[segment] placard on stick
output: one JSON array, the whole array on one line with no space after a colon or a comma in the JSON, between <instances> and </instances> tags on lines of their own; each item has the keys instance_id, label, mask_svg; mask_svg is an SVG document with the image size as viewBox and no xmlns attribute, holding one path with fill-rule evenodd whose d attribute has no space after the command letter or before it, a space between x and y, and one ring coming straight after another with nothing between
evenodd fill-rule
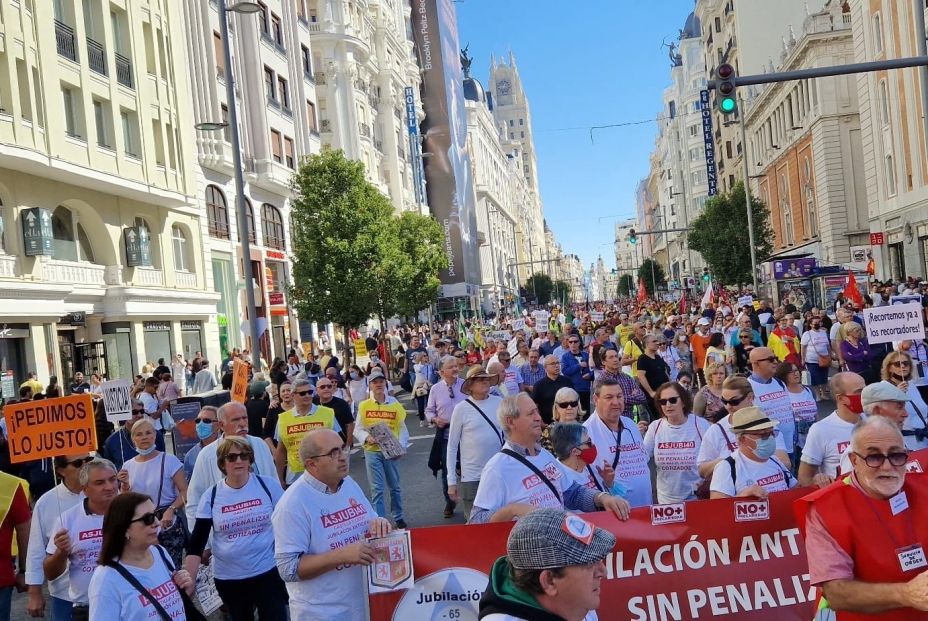
<instances>
[{"instance_id":1,"label":"placard on stick","mask_svg":"<svg viewBox=\"0 0 928 621\"><path fill-rule=\"evenodd\" d=\"M244 404L247 400L248 378L249 365L245 362L241 360L234 360L232 369L233 381L230 393L231 400Z\"/></svg>"},{"instance_id":2,"label":"placard on stick","mask_svg":"<svg viewBox=\"0 0 928 621\"><path fill-rule=\"evenodd\" d=\"M89 393L66 397L24 402L5 406L3 412L7 426L11 464L61 455L81 454L96 450L96 431L92 399Z\"/></svg>"},{"instance_id":3,"label":"placard on stick","mask_svg":"<svg viewBox=\"0 0 928 621\"><path fill-rule=\"evenodd\" d=\"M115 424L121 421L130 419L132 415L131 394L131 385L128 379L118 379L105 382L101 384L101 388L107 420Z\"/></svg>"}]
</instances>

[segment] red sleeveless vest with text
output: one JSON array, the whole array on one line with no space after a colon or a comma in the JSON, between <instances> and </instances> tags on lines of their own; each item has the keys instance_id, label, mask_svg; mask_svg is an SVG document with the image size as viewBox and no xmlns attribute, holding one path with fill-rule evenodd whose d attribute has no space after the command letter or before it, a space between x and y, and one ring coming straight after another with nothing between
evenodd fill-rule
<instances>
[{"instance_id":1,"label":"red sleeveless vest with text","mask_svg":"<svg viewBox=\"0 0 928 621\"><path fill-rule=\"evenodd\" d=\"M805 516L810 506L814 506L833 538L854 561L855 579L862 582L883 583L905 583L927 569L921 568L903 572L895 549L920 544L928 557L928 474L907 473L903 487L909 507L894 516L888 500L879 500L867 497L852 484L840 481L797 500L795 508L800 528L805 537ZM876 614L868 614L840 611L835 614L838 621L928 621L928 614L908 607Z\"/></svg>"}]
</instances>

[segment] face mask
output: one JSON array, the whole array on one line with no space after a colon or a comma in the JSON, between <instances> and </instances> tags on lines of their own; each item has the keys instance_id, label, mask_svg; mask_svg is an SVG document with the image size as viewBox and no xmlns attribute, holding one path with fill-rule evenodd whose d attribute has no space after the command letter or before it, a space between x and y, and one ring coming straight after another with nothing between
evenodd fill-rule
<instances>
[{"instance_id":1,"label":"face mask","mask_svg":"<svg viewBox=\"0 0 928 621\"><path fill-rule=\"evenodd\" d=\"M776 438L771 435L770 437L763 439L756 439L755 441L756 445L754 451L757 456L762 459L768 459L776 452Z\"/></svg>"},{"instance_id":2,"label":"face mask","mask_svg":"<svg viewBox=\"0 0 928 621\"><path fill-rule=\"evenodd\" d=\"M592 465L595 461L597 456L597 448L594 446L590 447L584 448L580 450L580 457L583 462L588 465Z\"/></svg>"},{"instance_id":3,"label":"face mask","mask_svg":"<svg viewBox=\"0 0 928 621\"><path fill-rule=\"evenodd\" d=\"M142 456L146 456L150 454L156 450L156 446L153 444L152 446L147 449L142 449L136 448L137 453Z\"/></svg>"},{"instance_id":4,"label":"face mask","mask_svg":"<svg viewBox=\"0 0 928 621\"><path fill-rule=\"evenodd\" d=\"M354 380L358 380L359 378L359 374L356 372L351 372L350 375L351 379Z\"/></svg>"},{"instance_id":5,"label":"face mask","mask_svg":"<svg viewBox=\"0 0 928 621\"><path fill-rule=\"evenodd\" d=\"M844 395L844 397L848 399L849 402L847 406L852 413L859 414L863 413L863 408L861 398L861 394L854 394L850 395Z\"/></svg>"},{"instance_id":6,"label":"face mask","mask_svg":"<svg viewBox=\"0 0 928 621\"><path fill-rule=\"evenodd\" d=\"M611 495L620 497L624 499L627 499L630 490L629 487L617 479L616 479L613 485L609 491Z\"/></svg>"},{"instance_id":7,"label":"face mask","mask_svg":"<svg viewBox=\"0 0 928 621\"><path fill-rule=\"evenodd\" d=\"M196 431L198 439L202 441L206 439L212 435L213 431L213 425L210 423L199 422L201 423L196 423Z\"/></svg>"}]
</instances>

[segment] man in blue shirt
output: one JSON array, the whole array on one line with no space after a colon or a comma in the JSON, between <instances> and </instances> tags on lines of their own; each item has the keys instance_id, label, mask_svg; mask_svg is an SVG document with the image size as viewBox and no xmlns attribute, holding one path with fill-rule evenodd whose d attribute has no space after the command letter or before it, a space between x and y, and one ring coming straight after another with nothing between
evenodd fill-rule
<instances>
[{"instance_id":1,"label":"man in blue shirt","mask_svg":"<svg viewBox=\"0 0 928 621\"><path fill-rule=\"evenodd\" d=\"M592 370L589 365L589 357L587 352L581 350L581 340L579 335L572 334L567 338L568 350L561 357L561 373L571 381L580 398L580 403L585 411L590 412L590 389L592 377Z\"/></svg>"}]
</instances>

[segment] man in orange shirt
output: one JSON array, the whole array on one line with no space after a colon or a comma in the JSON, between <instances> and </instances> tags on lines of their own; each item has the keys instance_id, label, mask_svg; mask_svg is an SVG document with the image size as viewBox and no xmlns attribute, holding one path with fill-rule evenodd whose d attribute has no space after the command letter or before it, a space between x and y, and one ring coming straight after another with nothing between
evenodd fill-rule
<instances>
[{"instance_id":1,"label":"man in orange shirt","mask_svg":"<svg viewBox=\"0 0 928 621\"><path fill-rule=\"evenodd\" d=\"M697 321L696 330L690 338L690 345L693 356L693 366L700 386L704 386L706 382L703 370L705 364L706 354L710 337L709 331L710 325L710 319L703 317Z\"/></svg>"}]
</instances>

